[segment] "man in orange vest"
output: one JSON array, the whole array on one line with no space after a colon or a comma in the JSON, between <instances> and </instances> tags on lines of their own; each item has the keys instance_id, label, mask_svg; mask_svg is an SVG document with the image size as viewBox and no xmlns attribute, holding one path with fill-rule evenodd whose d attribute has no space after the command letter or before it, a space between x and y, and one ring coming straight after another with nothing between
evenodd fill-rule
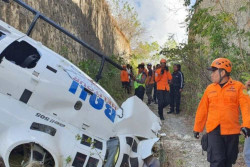
<instances>
[{"instance_id":1,"label":"man in orange vest","mask_svg":"<svg viewBox=\"0 0 250 167\"><path fill-rule=\"evenodd\" d=\"M230 60L223 58L218 58L212 62L211 66L208 70L212 71L211 78L213 83L209 85L206 89L198 107L195 120L194 129L194 137L198 139L199 137L199 133L203 131L203 130L206 123L207 139L208 143L207 152L207 159L210 163L210 167L231 167L236 162L238 153L238 149L239 137L241 127L239 121L239 108L240 106L243 120L242 128L243 127L249 130L250 126L250 107L248 101L248 95L244 94L245 86L241 83L230 78L230 75L232 67Z\"/></svg>"},{"instance_id":2,"label":"man in orange vest","mask_svg":"<svg viewBox=\"0 0 250 167\"><path fill-rule=\"evenodd\" d=\"M148 99L148 103L146 104L150 105L153 100L152 96L152 92L154 85L154 74L152 68L152 64L150 63L147 64L148 72L148 73L146 81L146 92Z\"/></svg>"},{"instance_id":3,"label":"man in orange vest","mask_svg":"<svg viewBox=\"0 0 250 167\"><path fill-rule=\"evenodd\" d=\"M157 90L158 108L158 113L159 115L161 120L164 120L163 111L164 108L169 104L170 104L169 90L170 90L169 84L172 79L172 76L170 72L169 71L168 67L166 65L166 59L161 59L160 63L161 67L162 68L157 69L155 73L155 81L157 84Z\"/></svg>"},{"instance_id":4,"label":"man in orange vest","mask_svg":"<svg viewBox=\"0 0 250 167\"><path fill-rule=\"evenodd\" d=\"M128 95L130 93L129 90L129 74L128 73L125 65L123 65L123 69L120 74L120 78L122 83L122 87L126 90L124 91L127 91Z\"/></svg>"}]
</instances>

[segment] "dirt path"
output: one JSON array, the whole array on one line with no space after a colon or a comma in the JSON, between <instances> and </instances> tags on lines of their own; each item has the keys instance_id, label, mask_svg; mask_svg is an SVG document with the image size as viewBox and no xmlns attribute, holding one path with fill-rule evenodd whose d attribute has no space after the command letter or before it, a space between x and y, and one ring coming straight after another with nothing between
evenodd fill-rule
<instances>
[{"instance_id":1,"label":"dirt path","mask_svg":"<svg viewBox=\"0 0 250 167\"><path fill-rule=\"evenodd\" d=\"M162 167L209 167L209 164L206 159L206 151L202 156L202 148L201 150L200 140L194 139L192 131L193 125L193 118L184 113L177 115L171 114L167 114L168 109L164 109L164 113L165 119L162 123L163 123L162 128L162 133L166 133L166 137L162 138L162 143L164 150L165 157L165 161ZM240 152L238 157L237 164L233 167L244 167L244 161L242 155L242 148L240 148ZM152 103L149 107L157 116L157 105Z\"/></svg>"}]
</instances>

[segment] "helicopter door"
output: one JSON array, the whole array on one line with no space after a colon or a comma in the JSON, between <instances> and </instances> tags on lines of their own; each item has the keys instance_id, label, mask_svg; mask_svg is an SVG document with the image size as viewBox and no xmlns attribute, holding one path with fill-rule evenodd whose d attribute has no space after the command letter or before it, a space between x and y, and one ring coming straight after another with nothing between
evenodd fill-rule
<instances>
[{"instance_id":1,"label":"helicopter door","mask_svg":"<svg viewBox=\"0 0 250 167\"><path fill-rule=\"evenodd\" d=\"M35 88L39 82L39 77L40 73L44 70L43 65L40 60L42 55L40 51L37 48L37 42L28 37L24 37L11 43L0 53L0 57L2 60L0 67L0 81L1 79L0 92L6 94L10 96L27 104L32 94L35 90Z\"/></svg>"}]
</instances>

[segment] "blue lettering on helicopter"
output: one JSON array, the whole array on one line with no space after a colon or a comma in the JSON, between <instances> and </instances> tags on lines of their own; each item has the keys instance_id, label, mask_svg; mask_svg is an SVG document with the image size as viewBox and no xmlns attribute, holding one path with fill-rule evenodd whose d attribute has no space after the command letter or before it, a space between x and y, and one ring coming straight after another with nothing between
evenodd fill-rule
<instances>
[{"instance_id":1,"label":"blue lettering on helicopter","mask_svg":"<svg viewBox=\"0 0 250 167\"><path fill-rule=\"evenodd\" d=\"M73 81L69 90L72 94L75 94L79 85L77 82Z\"/></svg>"},{"instance_id":2,"label":"blue lettering on helicopter","mask_svg":"<svg viewBox=\"0 0 250 167\"><path fill-rule=\"evenodd\" d=\"M106 107L105 112L104 110L106 116L107 116L113 123L116 115L116 111L108 104L106 104Z\"/></svg>"},{"instance_id":3,"label":"blue lettering on helicopter","mask_svg":"<svg viewBox=\"0 0 250 167\"><path fill-rule=\"evenodd\" d=\"M90 103L92 107L98 110L101 110L102 109L104 104L104 100L103 99L96 96L96 94L95 94L91 95L91 96L89 100L89 104ZM97 98L97 102L96 104L96 100Z\"/></svg>"},{"instance_id":4,"label":"blue lettering on helicopter","mask_svg":"<svg viewBox=\"0 0 250 167\"><path fill-rule=\"evenodd\" d=\"M85 91L83 86L82 85L80 86L82 90L80 95L80 99L84 100L85 101L87 97L87 92ZM74 80L74 82L75 82L75 81Z\"/></svg>"},{"instance_id":5,"label":"blue lettering on helicopter","mask_svg":"<svg viewBox=\"0 0 250 167\"><path fill-rule=\"evenodd\" d=\"M100 97L99 98L96 94L92 94L89 99L89 102L91 106L97 110L101 110L103 108L104 104L104 100ZM105 115L113 122L114 122L116 114L116 111L108 104L105 105L106 109L104 111ZM73 81L69 89L69 93L70 92L73 94L75 94L79 86L79 83L73 80ZM81 91L79 98L85 102L88 94L85 90L84 86L80 85Z\"/></svg>"}]
</instances>

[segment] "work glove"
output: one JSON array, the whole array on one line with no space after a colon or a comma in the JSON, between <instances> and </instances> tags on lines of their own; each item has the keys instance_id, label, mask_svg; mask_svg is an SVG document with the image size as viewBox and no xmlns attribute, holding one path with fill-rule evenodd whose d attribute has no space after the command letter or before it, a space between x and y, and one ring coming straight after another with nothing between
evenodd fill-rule
<instances>
[{"instance_id":1,"label":"work glove","mask_svg":"<svg viewBox=\"0 0 250 167\"><path fill-rule=\"evenodd\" d=\"M164 74L164 69L161 69L161 74Z\"/></svg>"},{"instance_id":2,"label":"work glove","mask_svg":"<svg viewBox=\"0 0 250 167\"><path fill-rule=\"evenodd\" d=\"M246 138L249 137L250 137L250 129L245 127L244 127L242 128L241 129L241 130L243 134Z\"/></svg>"},{"instance_id":3,"label":"work glove","mask_svg":"<svg viewBox=\"0 0 250 167\"><path fill-rule=\"evenodd\" d=\"M199 137L199 132L195 132L195 130L193 133L195 138L198 139L199 139L200 135Z\"/></svg>"}]
</instances>

